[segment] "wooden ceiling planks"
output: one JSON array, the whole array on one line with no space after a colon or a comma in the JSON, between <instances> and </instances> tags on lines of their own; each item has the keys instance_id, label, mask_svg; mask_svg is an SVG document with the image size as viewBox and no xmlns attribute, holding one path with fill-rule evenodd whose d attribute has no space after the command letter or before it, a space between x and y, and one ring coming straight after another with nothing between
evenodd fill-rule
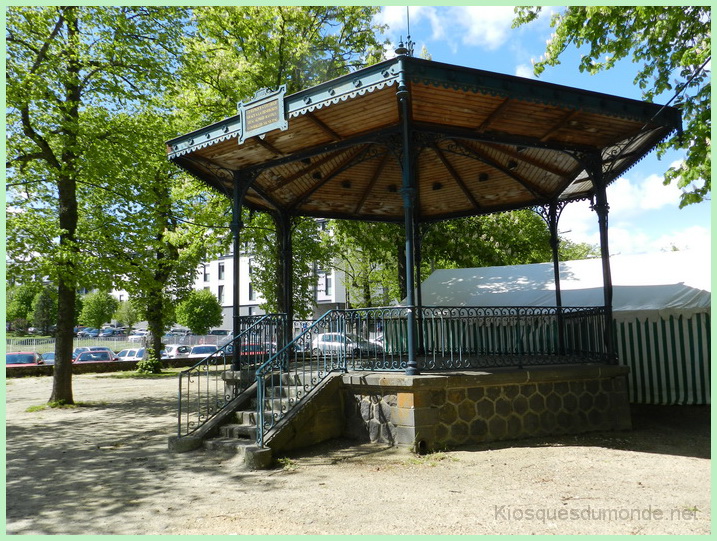
<instances>
[{"instance_id":1,"label":"wooden ceiling planks","mask_svg":"<svg viewBox=\"0 0 717 541\"><path fill-rule=\"evenodd\" d=\"M679 125L679 112L670 108L535 81L410 58L401 59L409 76L411 141L414 148L419 221L526 207L555 199L586 198L592 194L592 184L579 157L585 153L603 154L610 179L628 168ZM231 193L232 171L256 171L255 189L247 194L247 204L257 209L281 208L294 213L314 216L403 221L401 116L397 93L398 59L392 59L285 98L287 130L273 129L240 142L236 116L168 142L170 158L194 175L226 193Z\"/></svg>"}]
</instances>

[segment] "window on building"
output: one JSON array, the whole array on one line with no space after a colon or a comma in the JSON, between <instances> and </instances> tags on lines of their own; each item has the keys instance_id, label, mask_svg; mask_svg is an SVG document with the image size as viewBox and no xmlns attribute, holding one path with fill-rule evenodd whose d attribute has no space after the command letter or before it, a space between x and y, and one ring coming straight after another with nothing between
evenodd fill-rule
<instances>
[{"instance_id":1,"label":"window on building","mask_svg":"<svg viewBox=\"0 0 717 541\"><path fill-rule=\"evenodd\" d=\"M210 280L209 269L209 265L207 264L206 263L203 267L203 280L204 282L208 282Z\"/></svg>"},{"instance_id":2,"label":"window on building","mask_svg":"<svg viewBox=\"0 0 717 541\"><path fill-rule=\"evenodd\" d=\"M250 277L253 276L254 270L254 260L250 258L248 261L248 273Z\"/></svg>"},{"instance_id":3,"label":"window on building","mask_svg":"<svg viewBox=\"0 0 717 541\"><path fill-rule=\"evenodd\" d=\"M325 286L325 294L328 295L332 295L332 278L331 274L327 272L324 276Z\"/></svg>"},{"instance_id":4,"label":"window on building","mask_svg":"<svg viewBox=\"0 0 717 541\"><path fill-rule=\"evenodd\" d=\"M225 278L225 266L223 262L218 263L218 279L220 280L224 280Z\"/></svg>"},{"instance_id":5,"label":"window on building","mask_svg":"<svg viewBox=\"0 0 717 541\"><path fill-rule=\"evenodd\" d=\"M256 300L256 294L254 290L253 286L250 282L248 285L249 289L249 300L252 301Z\"/></svg>"},{"instance_id":6,"label":"window on building","mask_svg":"<svg viewBox=\"0 0 717 541\"><path fill-rule=\"evenodd\" d=\"M224 303L224 285L219 285L218 288L218 293L217 295L219 303L223 305Z\"/></svg>"}]
</instances>

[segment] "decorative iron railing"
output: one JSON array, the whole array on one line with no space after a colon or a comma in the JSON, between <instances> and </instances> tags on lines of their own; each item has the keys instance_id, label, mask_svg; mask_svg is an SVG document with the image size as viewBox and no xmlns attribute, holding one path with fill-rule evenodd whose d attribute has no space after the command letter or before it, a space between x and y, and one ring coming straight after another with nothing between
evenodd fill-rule
<instances>
[{"instance_id":1,"label":"decorative iron railing","mask_svg":"<svg viewBox=\"0 0 717 541\"><path fill-rule=\"evenodd\" d=\"M286 317L282 314L271 314L259 316L250 316L241 318L239 335L229 338L215 350L199 360L196 364L179 374L178 411L178 433L179 437L191 434L220 412L237 396L252 384L254 380L233 376L245 369L259 366L271 357L276 348L277 340L282 340L283 333L286 328Z\"/></svg>"},{"instance_id":2,"label":"decorative iron railing","mask_svg":"<svg viewBox=\"0 0 717 541\"><path fill-rule=\"evenodd\" d=\"M276 425L288 412L294 406L325 380L330 373L337 370L346 371L345 327L346 323L345 311L334 310L328 312L305 328L302 333L277 352L256 370L257 394L257 443L263 446L266 433ZM330 338L336 340L331 343Z\"/></svg>"},{"instance_id":3,"label":"decorative iron railing","mask_svg":"<svg viewBox=\"0 0 717 541\"><path fill-rule=\"evenodd\" d=\"M424 307L416 312L416 354L419 370L427 371L496 367L518 367L565 363L594 362L613 362L604 341L605 313L603 308L562 307ZM409 307L389 307L331 311L309 326L297 337L274 355L256 371L257 391L257 442L263 446L265 436L298 402L302 400L333 371L405 371L408 362L407 315Z\"/></svg>"}]
</instances>

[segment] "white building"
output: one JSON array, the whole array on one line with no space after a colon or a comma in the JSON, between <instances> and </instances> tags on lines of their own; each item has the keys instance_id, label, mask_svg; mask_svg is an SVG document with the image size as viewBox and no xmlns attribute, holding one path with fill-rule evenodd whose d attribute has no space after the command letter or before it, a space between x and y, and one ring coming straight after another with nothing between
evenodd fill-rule
<instances>
[{"instance_id":1,"label":"white building","mask_svg":"<svg viewBox=\"0 0 717 541\"><path fill-rule=\"evenodd\" d=\"M206 289L212 292L217 298L222 306L224 322L221 328L232 329L233 306L233 268L234 264L233 255L229 254L200 265L194 285L197 290ZM313 314L314 319L331 309L345 308L346 298L346 292L340 271L333 269L317 269L317 281L314 291L315 304ZM264 301L252 282L252 273L253 257L247 254L240 257L240 315L259 315L266 313L259 307Z\"/></svg>"}]
</instances>

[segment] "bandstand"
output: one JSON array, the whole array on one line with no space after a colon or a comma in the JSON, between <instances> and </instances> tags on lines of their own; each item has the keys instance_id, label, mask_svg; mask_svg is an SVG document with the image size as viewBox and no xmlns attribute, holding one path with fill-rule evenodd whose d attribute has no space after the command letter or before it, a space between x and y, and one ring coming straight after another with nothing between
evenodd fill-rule
<instances>
[{"instance_id":1,"label":"bandstand","mask_svg":"<svg viewBox=\"0 0 717 541\"><path fill-rule=\"evenodd\" d=\"M188 371L180 391L179 439L200 439L254 397L257 448L287 449L342 435L413 446L416 450L541 434L629 427L624 367L618 366L612 328L607 187L682 125L680 112L674 108L527 79L415 58L400 46L396 57L291 95L283 88L259 91L252 100L240 104L237 115L168 141L169 160L233 201L234 282L234 340L194 372ZM423 306L420 296L420 225L429 222L526 208L535 209L545 220L551 233L556 283L555 307L493 307L481 310ZM405 230L405 264L408 295L404 306L329 312L299 335L292 333L292 221L298 216L402 223ZM558 221L565 204L588 199L598 222L602 255L604 307L562 306L558 270ZM247 319L239 313L238 257L241 251L241 207L272 214L280 239L281 313ZM194 381L212 372L218 380L215 396L195 398ZM244 350L260 339L277 339L279 350L253 354ZM343 337L343 346L329 350L318 347L319 337L331 333ZM381 328L384 342L376 346L361 339Z\"/></svg>"}]
</instances>

